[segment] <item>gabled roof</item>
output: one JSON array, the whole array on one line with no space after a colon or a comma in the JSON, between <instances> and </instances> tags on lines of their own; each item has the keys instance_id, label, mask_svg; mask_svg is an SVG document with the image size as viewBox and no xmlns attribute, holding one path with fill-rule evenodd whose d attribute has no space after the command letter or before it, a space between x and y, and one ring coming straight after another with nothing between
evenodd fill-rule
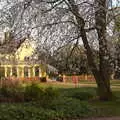
<instances>
[{"instance_id":1,"label":"gabled roof","mask_svg":"<svg viewBox=\"0 0 120 120\"><path fill-rule=\"evenodd\" d=\"M0 45L0 53L3 54L11 54L15 52L16 52L16 51L26 39L25 37L24 39L18 40L11 40L4 43Z\"/></svg>"}]
</instances>

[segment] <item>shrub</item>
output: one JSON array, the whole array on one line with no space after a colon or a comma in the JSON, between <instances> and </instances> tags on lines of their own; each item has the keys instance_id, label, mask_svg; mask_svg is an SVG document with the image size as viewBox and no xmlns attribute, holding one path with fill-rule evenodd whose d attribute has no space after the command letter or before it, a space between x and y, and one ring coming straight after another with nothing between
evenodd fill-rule
<instances>
[{"instance_id":1,"label":"shrub","mask_svg":"<svg viewBox=\"0 0 120 120\"><path fill-rule=\"evenodd\" d=\"M41 106L46 107L50 105L54 99L58 97L59 95L59 94L58 90L51 87L50 87L43 89L43 90L40 95L42 95L40 97L40 101L39 102Z\"/></svg>"},{"instance_id":2,"label":"shrub","mask_svg":"<svg viewBox=\"0 0 120 120\"><path fill-rule=\"evenodd\" d=\"M46 77L41 77L40 80L42 82L47 82L47 81Z\"/></svg>"},{"instance_id":3,"label":"shrub","mask_svg":"<svg viewBox=\"0 0 120 120\"><path fill-rule=\"evenodd\" d=\"M95 95L96 97L96 89L94 88L89 88L85 87L87 88L76 88L72 89L74 88L66 89L64 89L60 92L64 93L61 95L64 96L77 99L82 100L88 100L94 97Z\"/></svg>"},{"instance_id":4,"label":"shrub","mask_svg":"<svg viewBox=\"0 0 120 120\"><path fill-rule=\"evenodd\" d=\"M30 102L26 103L8 104L1 104L0 107L0 119L3 120L36 120L67 120L78 119L82 117L87 117L93 114L95 110L90 106L89 106L87 102L81 102L78 100L70 98L64 98L66 97L62 98L61 98L54 100L48 108L44 108L40 106L39 107L36 102L36 105Z\"/></svg>"},{"instance_id":5,"label":"shrub","mask_svg":"<svg viewBox=\"0 0 120 120\"><path fill-rule=\"evenodd\" d=\"M23 101L24 97L23 94L23 90L22 90L20 82L17 80L5 79L7 80L2 81L2 85L0 89L0 93L1 97L0 98L0 102L16 102Z\"/></svg>"},{"instance_id":6,"label":"shrub","mask_svg":"<svg viewBox=\"0 0 120 120\"><path fill-rule=\"evenodd\" d=\"M20 86L21 87L12 87L14 88L9 87L5 87L1 88L3 93L5 93L4 97L0 97L3 101L10 102L15 102L19 100L19 102L23 101L20 103L3 104L3 102L0 106L0 119L9 120L29 120L27 119L34 120L60 120L65 119L67 120L79 118L83 117L87 117L93 114L96 110L86 102L85 101L81 101L81 99L88 99L84 97L86 97L86 93L80 92L82 90L78 89L68 89L64 95L62 90L61 93L63 95L59 95L59 91L57 89L50 87L41 87L36 83L32 83L24 87ZM77 96L78 94L82 96L82 98L79 97L81 96Z\"/></svg>"},{"instance_id":7,"label":"shrub","mask_svg":"<svg viewBox=\"0 0 120 120\"><path fill-rule=\"evenodd\" d=\"M45 105L49 104L52 100L58 96L58 92L57 90L50 87L46 88L39 87L37 83L34 83L34 82L28 85L27 85L24 87L18 84L17 83L15 87L15 83L14 85L12 80L11 82L12 82L11 84L9 80L7 83L6 81L0 90L0 102L24 102L22 101L26 102L35 101L39 102L40 105Z\"/></svg>"},{"instance_id":8,"label":"shrub","mask_svg":"<svg viewBox=\"0 0 120 120\"><path fill-rule=\"evenodd\" d=\"M93 94L92 94L88 92L82 91L80 92L76 92L72 95L70 96L73 98L75 98L81 100L90 100L88 99L93 98Z\"/></svg>"},{"instance_id":9,"label":"shrub","mask_svg":"<svg viewBox=\"0 0 120 120\"><path fill-rule=\"evenodd\" d=\"M53 101L50 107L53 111L54 110L59 113L59 117L68 118L68 120L74 118L78 118L83 117L87 116L86 117L94 113L95 111L96 110L92 107L86 102L82 102L76 99L64 97L61 97Z\"/></svg>"},{"instance_id":10,"label":"shrub","mask_svg":"<svg viewBox=\"0 0 120 120\"><path fill-rule=\"evenodd\" d=\"M0 84L2 85L0 85L2 89L2 87L9 88L15 88L21 85L20 81L16 79L12 80L14 79L3 79L5 80L1 80Z\"/></svg>"},{"instance_id":11,"label":"shrub","mask_svg":"<svg viewBox=\"0 0 120 120\"><path fill-rule=\"evenodd\" d=\"M31 85L27 85L25 88L24 94L25 100L26 101L30 101L37 100L38 99L39 101L40 97L40 94L41 90L36 83L32 83Z\"/></svg>"},{"instance_id":12,"label":"shrub","mask_svg":"<svg viewBox=\"0 0 120 120\"><path fill-rule=\"evenodd\" d=\"M37 101L38 104L45 107L46 106L49 104L51 104L49 103L59 95L57 90L52 88L53 87L43 88L38 86L38 84L32 83L31 85L26 87L25 90L24 94L25 98L25 101Z\"/></svg>"},{"instance_id":13,"label":"shrub","mask_svg":"<svg viewBox=\"0 0 120 120\"><path fill-rule=\"evenodd\" d=\"M32 105L30 103L28 104L5 104L0 106L0 119L3 120L53 120L55 118L56 114L56 112L52 110L45 109L40 107L36 107Z\"/></svg>"}]
</instances>

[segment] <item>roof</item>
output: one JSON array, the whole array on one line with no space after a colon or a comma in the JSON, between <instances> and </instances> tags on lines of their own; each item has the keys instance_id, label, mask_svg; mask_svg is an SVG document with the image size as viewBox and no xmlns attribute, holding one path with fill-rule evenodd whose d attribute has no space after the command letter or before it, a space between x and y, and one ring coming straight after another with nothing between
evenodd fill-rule
<instances>
[{"instance_id":1,"label":"roof","mask_svg":"<svg viewBox=\"0 0 120 120\"><path fill-rule=\"evenodd\" d=\"M48 67L48 71L53 72L58 72L58 70L54 67L52 65L48 64L47 67Z\"/></svg>"},{"instance_id":2,"label":"roof","mask_svg":"<svg viewBox=\"0 0 120 120\"><path fill-rule=\"evenodd\" d=\"M0 53L3 54L10 54L16 52L16 51L26 39L25 37L24 39L18 40L11 40L0 45Z\"/></svg>"}]
</instances>

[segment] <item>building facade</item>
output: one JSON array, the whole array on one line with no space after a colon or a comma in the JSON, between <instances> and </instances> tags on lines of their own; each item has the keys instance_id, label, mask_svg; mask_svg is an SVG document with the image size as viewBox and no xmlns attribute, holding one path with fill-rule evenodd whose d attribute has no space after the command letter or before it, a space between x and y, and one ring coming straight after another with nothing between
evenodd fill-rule
<instances>
[{"instance_id":1,"label":"building facade","mask_svg":"<svg viewBox=\"0 0 120 120\"><path fill-rule=\"evenodd\" d=\"M37 56L34 56L35 49L34 48L33 43L32 45L32 40L25 38L21 40L14 40L10 38L12 38L9 32L7 33L5 33L5 39L3 43L1 44L0 45L0 77L4 77L6 78L11 77L22 78L20 79L27 77L25 78L42 77L46 77L46 73L47 65L42 61L37 58Z\"/></svg>"}]
</instances>

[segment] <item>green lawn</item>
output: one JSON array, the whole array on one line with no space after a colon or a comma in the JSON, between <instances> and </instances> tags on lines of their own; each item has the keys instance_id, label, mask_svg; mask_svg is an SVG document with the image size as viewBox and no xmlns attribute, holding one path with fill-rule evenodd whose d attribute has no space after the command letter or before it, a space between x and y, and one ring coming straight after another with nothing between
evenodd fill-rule
<instances>
[{"instance_id":1,"label":"green lawn","mask_svg":"<svg viewBox=\"0 0 120 120\"><path fill-rule=\"evenodd\" d=\"M94 114L91 115L94 116L120 116L120 81L118 80L112 80L111 83L111 87L114 95L117 96L117 99L112 101L107 102L103 102L95 100L88 100L88 104L93 106L93 107L97 108L97 112ZM94 95L96 95L96 83L93 81L80 81L79 86L79 88L74 88L74 85L70 84L69 83L65 85L61 84L57 85L59 84L55 85L57 84L53 85L55 84L51 85L54 87L58 87L61 88L61 93L65 95L63 96L70 96L71 94L75 94L77 91L78 95L80 91L80 93L84 91L85 91Z\"/></svg>"},{"instance_id":2,"label":"green lawn","mask_svg":"<svg viewBox=\"0 0 120 120\"><path fill-rule=\"evenodd\" d=\"M42 83L38 86L44 88L51 87L57 91L59 95L58 94L57 98L49 102L49 99L46 99L44 104L40 105L39 101L32 102L16 103L0 103L0 120L29 120L27 119L34 120L59 120L65 118L69 120L72 119L82 118L84 117L113 116L120 116L120 81L111 81L111 85L114 95L118 96L117 97L115 100L107 102L102 102L94 99L95 96L96 98L96 83L92 81L92 82L85 81L81 81L78 88L74 88L76 87L71 83Z\"/></svg>"}]
</instances>

